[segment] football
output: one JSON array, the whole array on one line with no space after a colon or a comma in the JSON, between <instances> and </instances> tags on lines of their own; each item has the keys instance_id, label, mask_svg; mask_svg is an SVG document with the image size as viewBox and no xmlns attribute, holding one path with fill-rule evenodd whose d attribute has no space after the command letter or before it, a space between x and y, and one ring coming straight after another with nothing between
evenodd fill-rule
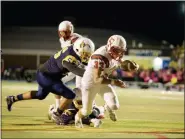
<instances>
[{"instance_id":1,"label":"football","mask_svg":"<svg viewBox=\"0 0 185 139\"><path fill-rule=\"evenodd\" d=\"M127 60L125 60L121 62L120 67L123 71L137 71L139 69L139 65L133 61Z\"/></svg>"}]
</instances>

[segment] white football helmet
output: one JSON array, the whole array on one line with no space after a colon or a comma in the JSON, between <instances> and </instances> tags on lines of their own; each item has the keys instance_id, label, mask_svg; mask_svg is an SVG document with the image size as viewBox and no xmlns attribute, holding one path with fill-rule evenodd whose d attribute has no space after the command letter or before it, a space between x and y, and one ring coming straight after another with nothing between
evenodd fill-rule
<instances>
[{"instance_id":1,"label":"white football helmet","mask_svg":"<svg viewBox=\"0 0 185 139\"><path fill-rule=\"evenodd\" d=\"M126 41L122 36L118 35L114 35L112 36L108 39L107 46L108 53L109 53L111 57L117 61L119 61L123 56L127 49L126 46Z\"/></svg>"},{"instance_id":2,"label":"white football helmet","mask_svg":"<svg viewBox=\"0 0 185 139\"><path fill-rule=\"evenodd\" d=\"M71 44L72 44L78 39L82 37L81 35L77 33L73 33L71 36L70 41L71 39Z\"/></svg>"},{"instance_id":3,"label":"white football helmet","mask_svg":"<svg viewBox=\"0 0 185 139\"><path fill-rule=\"evenodd\" d=\"M61 38L62 37L66 39L68 39L74 31L74 27L72 23L69 21L64 21L60 23L58 29L59 37Z\"/></svg>"},{"instance_id":4,"label":"white football helmet","mask_svg":"<svg viewBox=\"0 0 185 139\"><path fill-rule=\"evenodd\" d=\"M77 55L81 58L82 63L86 63L87 64L89 60L90 56L91 56L95 49L95 45L94 44L90 39L83 37L81 38L80 38L77 40L75 42L73 46L73 49Z\"/></svg>"}]
</instances>

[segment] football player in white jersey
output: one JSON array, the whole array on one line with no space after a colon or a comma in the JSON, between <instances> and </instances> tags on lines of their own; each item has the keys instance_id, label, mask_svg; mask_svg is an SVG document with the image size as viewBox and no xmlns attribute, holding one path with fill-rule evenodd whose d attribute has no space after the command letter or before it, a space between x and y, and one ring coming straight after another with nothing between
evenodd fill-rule
<instances>
[{"instance_id":1,"label":"football player in white jersey","mask_svg":"<svg viewBox=\"0 0 185 139\"><path fill-rule=\"evenodd\" d=\"M69 21L62 21L59 25L58 29L59 39L59 40L61 44L61 48L65 48L63 47L69 46L75 42L78 38L82 37L82 36L76 33L74 33L74 28L73 24Z\"/></svg>"},{"instance_id":2,"label":"football player in white jersey","mask_svg":"<svg viewBox=\"0 0 185 139\"><path fill-rule=\"evenodd\" d=\"M118 35L112 35L108 40L107 45L103 46L98 49L92 54L85 72L82 78L82 89L81 87L82 95L82 99L83 107L78 112L75 116L75 126L81 128L83 127L81 119L82 118L90 114L92 109L93 103L94 100L97 93L104 98L105 104L105 108L109 113L110 118L112 121L116 121L117 119L115 112L119 107L119 103L114 87L113 89L113 85L123 88L127 87L126 86L124 82L120 80L116 80L110 79L108 77L111 73L112 71L121 66L123 56L127 49L126 46L126 42L124 38L122 36ZM134 67L133 70L135 70L139 67Z\"/></svg>"},{"instance_id":3,"label":"football player in white jersey","mask_svg":"<svg viewBox=\"0 0 185 139\"><path fill-rule=\"evenodd\" d=\"M59 24L58 28L59 40L61 44L61 47L62 49L66 47L70 46L78 39L82 37L82 36L76 33L74 33L74 28L73 24L69 21L63 21ZM82 77L77 76L74 74L71 72L69 72L68 75L66 75L63 79L62 77L62 82L65 83L66 83L74 79L75 77L76 76L76 84L76 88L78 88L81 81L82 80L78 80ZM59 96L55 95L56 107L57 108L59 107L60 103L61 96ZM52 113L48 113L49 119L51 115L51 114ZM51 104L49 109L53 106Z\"/></svg>"},{"instance_id":4,"label":"football player in white jersey","mask_svg":"<svg viewBox=\"0 0 185 139\"><path fill-rule=\"evenodd\" d=\"M76 33L74 33L74 28L73 24L69 21L62 21L59 25L58 29L59 39L59 40L61 44L61 48L64 49L62 48L67 47L73 44L77 39L82 37L82 36ZM65 84L66 83L74 79L75 77L75 75L74 74L70 72L69 74L65 76L62 80ZM56 101L56 102L58 106L59 99L59 97Z\"/></svg>"}]
</instances>

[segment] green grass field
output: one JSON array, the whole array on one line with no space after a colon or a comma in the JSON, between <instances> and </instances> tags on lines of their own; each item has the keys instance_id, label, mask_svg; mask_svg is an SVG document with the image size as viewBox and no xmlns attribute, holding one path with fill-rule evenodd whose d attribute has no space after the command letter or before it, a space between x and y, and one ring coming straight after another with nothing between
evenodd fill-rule
<instances>
[{"instance_id":1,"label":"green grass field","mask_svg":"<svg viewBox=\"0 0 185 139\"><path fill-rule=\"evenodd\" d=\"M154 90L126 89L117 89L117 93L119 97L120 104L120 108L117 112L118 120L117 122L112 122L107 115L105 119L104 118L101 128L86 127L82 129L75 128L74 126L58 126L48 120L47 115L49 105L55 103L54 97L51 93L44 101L35 100L31 100L19 102L13 105L13 110L9 113L6 108L5 96L10 95L15 95L33 89L37 89L37 83L15 82L2 81L2 106L1 104L2 111L2 138L184 138L184 94L182 93L162 94L161 91ZM102 100L98 95L97 100L98 104L103 104Z\"/></svg>"}]
</instances>

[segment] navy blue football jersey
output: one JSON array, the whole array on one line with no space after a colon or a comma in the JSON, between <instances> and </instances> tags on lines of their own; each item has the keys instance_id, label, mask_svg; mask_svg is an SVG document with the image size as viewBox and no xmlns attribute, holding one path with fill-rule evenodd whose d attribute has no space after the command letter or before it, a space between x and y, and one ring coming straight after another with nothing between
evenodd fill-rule
<instances>
[{"instance_id":1,"label":"navy blue football jersey","mask_svg":"<svg viewBox=\"0 0 185 139\"><path fill-rule=\"evenodd\" d=\"M60 78L65 76L69 71L64 67L63 66L63 62L66 61L74 64L78 66L79 64L80 66L81 61L80 57L74 52L73 47L74 46L69 46L67 47L66 47L61 50L54 55L49 58L42 66L42 67L38 69L42 72L42 71L47 73L48 74L60 77Z\"/></svg>"}]
</instances>

